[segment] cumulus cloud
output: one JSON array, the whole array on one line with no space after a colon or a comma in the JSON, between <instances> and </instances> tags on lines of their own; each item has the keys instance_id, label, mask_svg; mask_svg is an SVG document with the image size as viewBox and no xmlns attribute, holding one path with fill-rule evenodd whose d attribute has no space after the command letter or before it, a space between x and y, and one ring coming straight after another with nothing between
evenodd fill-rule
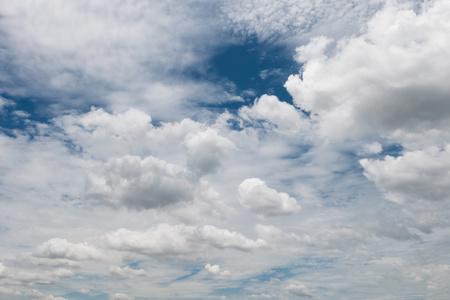
<instances>
[{"instance_id":1,"label":"cumulus cloud","mask_svg":"<svg viewBox=\"0 0 450 300\"><path fill-rule=\"evenodd\" d=\"M84 151L96 158L109 157L113 155L124 155L131 151L141 153L142 149L146 145L141 142L146 139L146 136L153 128L150 115L142 111L135 109L129 109L123 112L109 113L100 108L96 108L92 107L90 111L81 115L75 114L65 115L54 120L54 124L63 129L69 139Z\"/></svg>"},{"instance_id":2,"label":"cumulus cloud","mask_svg":"<svg viewBox=\"0 0 450 300\"><path fill-rule=\"evenodd\" d=\"M314 119L319 121L320 133L331 140L358 136L372 132L396 139L411 145L425 145L436 142L441 143L450 137L446 128L450 125L448 96L450 89L447 83L450 73L448 39L444 38L450 28L450 21L445 15L449 8L448 1L435 1L425 4L420 14L392 0L368 22L366 33L360 36L338 40L333 51L325 51L326 46L332 41L327 37L319 37L312 40L310 44L298 48L297 60L305 64L300 75L291 75L285 85L294 99L295 105L311 112Z\"/></svg>"},{"instance_id":3,"label":"cumulus cloud","mask_svg":"<svg viewBox=\"0 0 450 300\"><path fill-rule=\"evenodd\" d=\"M264 95L255 100L252 107L243 106L239 111L239 116L246 120L251 120L249 119L268 121L276 127L277 132L289 134L296 133L303 129L307 129L308 123L302 117L302 113L293 106L287 103L279 101L279 99L275 96Z\"/></svg>"},{"instance_id":4,"label":"cumulus cloud","mask_svg":"<svg viewBox=\"0 0 450 300\"><path fill-rule=\"evenodd\" d=\"M307 289L306 285L302 284L298 284L296 285L292 284L287 287L286 288L289 293L290 291L290 293L300 297L305 297L312 298L312 296L311 292Z\"/></svg>"},{"instance_id":5,"label":"cumulus cloud","mask_svg":"<svg viewBox=\"0 0 450 300\"><path fill-rule=\"evenodd\" d=\"M197 174L202 175L210 173L216 173L221 164L221 158L225 155L225 151L235 148L234 144L226 138L219 135L215 129L208 129L207 130L196 134L188 134L185 140L185 144L188 149L188 164Z\"/></svg>"},{"instance_id":6,"label":"cumulus cloud","mask_svg":"<svg viewBox=\"0 0 450 300\"><path fill-rule=\"evenodd\" d=\"M210 248L223 249L231 248L243 251L247 251L265 246L266 242L261 239L253 240L246 237L241 233L229 231L225 229L221 229L211 225L197 226L188 226L183 224L177 225L170 225L162 223L143 232L133 231L125 229L120 229L105 236L104 241L107 247L118 250L138 253L151 256L157 256L171 258L178 258L193 259L204 251Z\"/></svg>"},{"instance_id":7,"label":"cumulus cloud","mask_svg":"<svg viewBox=\"0 0 450 300\"><path fill-rule=\"evenodd\" d=\"M135 269L131 268L128 266L126 266L122 268L118 266L111 266L109 269L110 274L121 277L128 278L132 278L142 276L146 276L146 274L145 270L141 269Z\"/></svg>"},{"instance_id":8,"label":"cumulus cloud","mask_svg":"<svg viewBox=\"0 0 450 300\"><path fill-rule=\"evenodd\" d=\"M94 260L101 259L102 255L100 251L93 246L86 243L79 243L77 244L69 242L67 240L59 238L54 238L47 241L37 248L33 255L37 257L55 259L85 260Z\"/></svg>"},{"instance_id":9,"label":"cumulus cloud","mask_svg":"<svg viewBox=\"0 0 450 300\"><path fill-rule=\"evenodd\" d=\"M239 186L238 191L240 198L239 200L241 205L247 209L257 214L260 214L269 217L271 216L286 215L292 214L300 211L301 207L297 204L296 200L285 193L276 191L276 190L268 187L265 182L258 178L250 178L243 181Z\"/></svg>"},{"instance_id":10,"label":"cumulus cloud","mask_svg":"<svg viewBox=\"0 0 450 300\"><path fill-rule=\"evenodd\" d=\"M450 162L450 146L447 146L444 150L434 147L422 150L408 151L398 157L386 156L383 160L363 159L360 162L364 169L364 175L370 180L374 182L383 193L385 198L392 201L400 203L419 200L438 201L442 201L450 199L450 180L449 176Z\"/></svg>"},{"instance_id":11,"label":"cumulus cloud","mask_svg":"<svg viewBox=\"0 0 450 300\"><path fill-rule=\"evenodd\" d=\"M205 268L208 272L209 273L213 275L217 275L227 277L231 275L232 274L228 271L221 271L219 265L215 265L207 264L206 263Z\"/></svg>"},{"instance_id":12,"label":"cumulus cloud","mask_svg":"<svg viewBox=\"0 0 450 300\"><path fill-rule=\"evenodd\" d=\"M113 207L124 206L133 209L149 209L167 206L182 201L192 201L194 196L195 182L190 173L183 167L169 163L151 156L142 159L136 156L125 155L126 156L109 160L105 165L101 175L96 175L92 174L88 178L86 186L86 197L97 201L100 203L115 206Z\"/></svg>"},{"instance_id":13,"label":"cumulus cloud","mask_svg":"<svg viewBox=\"0 0 450 300\"><path fill-rule=\"evenodd\" d=\"M127 154L145 156L151 153L166 155L170 154L174 156L179 153L183 154L180 148L188 135L194 136L198 133L206 130L205 124L186 118L176 122L163 122L158 126L153 126L151 116L144 111L132 108L117 112L108 112L101 108L95 108L93 106L89 112L82 114L73 113L54 118L52 123L56 127L55 129L63 131L64 137L57 136L57 138L62 138L71 142L75 148L86 156L100 160L106 160L112 157L118 156L122 156Z\"/></svg>"}]
</instances>

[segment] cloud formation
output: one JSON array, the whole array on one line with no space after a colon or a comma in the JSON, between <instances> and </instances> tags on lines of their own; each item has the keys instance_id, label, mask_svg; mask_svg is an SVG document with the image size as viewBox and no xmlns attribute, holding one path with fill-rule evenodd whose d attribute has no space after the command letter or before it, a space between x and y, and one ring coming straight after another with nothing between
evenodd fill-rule
<instances>
[{"instance_id":1,"label":"cloud formation","mask_svg":"<svg viewBox=\"0 0 450 300\"><path fill-rule=\"evenodd\" d=\"M244 251L255 249L266 246L266 242L262 239L252 240L240 233L219 228L211 225L197 226L188 226L183 224L173 225L163 223L155 226L143 232L131 231L123 228L104 236L104 241L106 246L116 250L132 252L156 257L194 259L197 255L201 255L203 251L210 249L234 249Z\"/></svg>"},{"instance_id":2,"label":"cloud formation","mask_svg":"<svg viewBox=\"0 0 450 300\"><path fill-rule=\"evenodd\" d=\"M104 167L101 175L96 175L92 174L88 179L86 186L86 197L102 203L116 207L123 206L133 209L150 209L167 206L182 201L192 201L194 197L195 181L191 174L184 168L180 166L172 164L151 156L141 159L140 157L128 155L120 158L114 158L108 161Z\"/></svg>"},{"instance_id":3,"label":"cloud formation","mask_svg":"<svg viewBox=\"0 0 450 300\"><path fill-rule=\"evenodd\" d=\"M247 209L257 214L260 214L269 217L271 216L286 215L292 214L300 211L301 207L297 204L296 200L285 193L276 191L276 190L268 187L265 182L258 178L247 178L239 186L238 191L240 198L239 200L241 205Z\"/></svg>"},{"instance_id":4,"label":"cloud formation","mask_svg":"<svg viewBox=\"0 0 450 300\"><path fill-rule=\"evenodd\" d=\"M447 96L450 92L448 85L444 84L449 76L448 69L448 48L444 36L450 25L444 13L448 10L448 3L444 1L437 1L424 6L423 10L419 13L394 2L389 3L368 22L366 33L361 36L338 40L334 46L335 50L326 51L327 45L331 47L332 40L323 36L313 39L310 44L298 48L297 60L305 64L300 75L291 75L285 85L293 97L296 106L318 115L320 122L320 132L328 138L354 137L367 132L374 132L411 144L421 144L429 142L441 142L449 138L446 129L450 120L445 112L449 110Z\"/></svg>"},{"instance_id":5,"label":"cloud formation","mask_svg":"<svg viewBox=\"0 0 450 300\"><path fill-rule=\"evenodd\" d=\"M449 175L450 163L450 147L448 146L443 150L434 147L421 150L409 151L398 157L386 156L383 160L363 159L360 162L364 169L364 175L376 184L384 194L386 199L399 203L421 200L428 201L445 201L450 199L450 179Z\"/></svg>"}]
</instances>

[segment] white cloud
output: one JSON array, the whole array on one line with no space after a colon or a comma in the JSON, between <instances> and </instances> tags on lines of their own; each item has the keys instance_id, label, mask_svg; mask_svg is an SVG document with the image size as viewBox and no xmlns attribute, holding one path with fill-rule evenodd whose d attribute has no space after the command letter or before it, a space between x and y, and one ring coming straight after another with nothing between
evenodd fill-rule
<instances>
[{"instance_id":1,"label":"white cloud","mask_svg":"<svg viewBox=\"0 0 450 300\"><path fill-rule=\"evenodd\" d=\"M396 202L401 203L419 200L436 201L441 201L450 199L450 180L448 171L450 168L450 148L448 145L443 151L438 148L428 148L424 150L406 151L402 156L396 157L387 156L382 160L362 159L360 162L364 169L364 175L370 180L374 182L383 193L386 199Z\"/></svg>"},{"instance_id":2,"label":"white cloud","mask_svg":"<svg viewBox=\"0 0 450 300\"><path fill-rule=\"evenodd\" d=\"M326 32L335 36L342 37L358 31L360 27L379 7L385 0L370 0L358 1L354 0L350 1L343 0L331 1L320 1L308 0L302 1L288 0L274 1L270 0L248 1L244 2L233 0L224 2L222 8L228 20L229 26L237 35L241 35L245 37L256 35L260 40L269 41L279 40L284 41L298 41L311 36Z\"/></svg>"},{"instance_id":3,"label":"white cloud","mask_svg":"<svg viewBox=\"0 0 450 300\"><path fill-rule=\"evenodd\" d=\"M382 152L383 150L382 146L381 144L377 142L373 142L373 143L363 145L362 150L363 154L377 154Z\"/></svg>"},{"instance_id":4,"label":"white cloud","mask_svg":"<svg viewBox=\"0 0 450 300\"><path fill-rule=\"evenodd\" d=\"M219 135L215 129L207 129L206 131L195 134L188 134L185 140L185 144L188 149L188 165L192 168L194 172L200 175L217 172L217 171L221 164L221 158L225 155L225 151L235 148L234 144L226 138Z\"/></svg>"},{"instance_id":5,"label":"white cloud","mask_svg":"<svg viewBox=\"0 0 450 300\"><path fill-rule=\"evenodd\" d=\"M270 242L284 243L295 242L305 245L314 246L318 245L318 243L315 239L308 235L300 236L294 233L285 233L280 229L272 225L268 225L256 224L255 229L256 233L263 239Z\"/></svg>"},{"instance_id":6,"label":"white cloud","mask_svg":"<svg viewBox=\"0 0 450 300\"><path fill-rule=\"evenodd\" d=\"M447 83L450 73L448 39L444 38L450 28L450 21L444 16L449 8L448 1L432 1L418 14L402 5L390 2L369 21L366 33L360 36L338 40L336 49L328 53L320 54L328 40L324 38L313 39L309 45L298 48L298 58L300 62L306 62L300 75L291 75L285 85L294 99L295 105L303 109L312 111L313 119L319 121L320 133L328 139L337 139L360 136L369 133L377 133L413 145L426 145L432 143L442 143L450 138L447 129L450 125L448 96L450 89Z\"/></svg>"},{"instance_id":7,"label":"white cloud","mask_svg":"<svg viewBox=\"0 0 450 300\"><path fill-rule=\"evenodd\" d=\"M230 276L232 274L228 271L221 271L219 265L215 265L207 264L206 263L205 268L208 272L209 273L213 275L218 275L226 277Z\"/></svg>"},{"instance_id":8,"label":"white cloud","mask_svg":"<svg viewBox=\"0 0 450 300\"><path fill-rule=\"evenodd\" d=\"M275 77L284 75L283 70L279 68L274 68L276 69L266 69L262 71L261 71L259 75L261 79L265 80L272 77Z\"/></svg>"},{"instance_id":9,"label":"white cloud","mask_svg":"<svg viewBox=\"0 0 450 300\"><path fill-rule=\"evenodd\" d=\"M287 103L279 101L279 99L275 96L264 95L255 100L252 107L245 106L239 109L239 116L246 120L262 120L267 121L276 126L275 130L281 133L292 134L308 128L308 122L302 118L302 113L293 106Z\"/></svg>"},{"instance_id":10,"label":"white cloud","mask_svg":"<svg viewBox=\"0 0 450 300\"><path fill-rule=\"evenodd\" d=\"M307 289L306 285L302 284L298 284L296 285L292 284L285 288L290 292L290 293L300 297L305 297L312 298L311 292Z\"/></svg>"},{"instance_id":11,"label":"white cloud","mask_svg":"<svg viewBox=\"0 0 450 300\"><path fill-rule=\"evenodd\" d=\"M295 199L290 197L287 193L280 192L268 187L265 182L258 178L250 178L243 181L239 186L238 190L240 198L239 200L242 206L255 213L270 217L270 216L287 215L298 212L301 208L297 203Z\"/></svg>"},{"instance_id":12,"label":"white cloud","mask_svg":"<svg viewBox=\"0 0 450 300\"><path fill-rule=\"evenodd\" d=\"M47 241L37 248L33 255L38 257L54 259L86 260L94 260L101 259L102 255L100 251L93 246L85 243L79 243L77 244L68 242L67 240L59 238L54 238Z\"/></svg>"},{"instance_id":13,"label":"white cloud","mask_svg":"<svg viewBox=\"0 0 450 300\"><path fill-rule=\"evenodd\" d=\"M265 246L266 242L262 239L252 240L237 232L233 232L210 225L200 226L188 226L183 224L177 225L159 224L144 232L132 231L124 229L120 229L114 232L108 234L104 237L105 245L113 249L123 251L134 252L150 256L172 258L182 258L191 260L205 251L210 248L223 249L231 248L243 251L247 251Z\"/></svg>"},{"instance_id":14,"label":"white cloud","mask_svg":"<svg viewBox=\"0 0 450 300\"><path fill-rule=\"evenodd\" d=\"M0 2L0 9L5 17L0 20L5 37L2 41L3 54L1 62L10 66L9 71L0 73L1 82L8 82L7 91L12 94L39 96L47 101L59 101L53 108L58 109L74 106L81 108L87 103L95 103L120 108L127 107L131 101L137 106L151 107L153 112L168 117L177 110L183 110L180 100L197 95L201 95L200 90L208 90L220 94L221 90L210 84L181 79L171 75L187 68L199 66L207 56L204 51L222 40L215 34L220 28L218 22L214 21L216 5L205 1L191 1L180 3L172 1L155 1L148 3L137 1L111 3L103 1L75 1L61 2L49 0L39 5L32 1L12 1L8 4ZM20 82L27 84L14 84Z\"/></svg>"},{"instance_id":15,"label":"white cloud","mask_svg":"<svg viewBox=\"0 0 450 300\"><path fill-rule=\"evenodd\" d=\"M136 156L127 155L120 158L114 158L108 161L104 167L101 175L96 175L92 174L88 178L86 190L86 197L94 200L100 203L115 206L124 206L133 209L149 209L167 206L182 201L192 201L194 197L195 180L192 175L183 167L169 163L151 156L142 159Z\"/></svg>"},{"instance_id":16,"label":"white cloud","mask_svg":"<svg viewBox=\"0 0 450 300\"><path fill-rule=\"evenodd\" d=\"M135 269L131 268L128 266L126 266L122 268L118 266L110 266L109 270L110 274L115 275L121 277L128 278L132 278L140 276L146 276L146 274L145 270L141 269Z\"/></svg>"}]
</instances>

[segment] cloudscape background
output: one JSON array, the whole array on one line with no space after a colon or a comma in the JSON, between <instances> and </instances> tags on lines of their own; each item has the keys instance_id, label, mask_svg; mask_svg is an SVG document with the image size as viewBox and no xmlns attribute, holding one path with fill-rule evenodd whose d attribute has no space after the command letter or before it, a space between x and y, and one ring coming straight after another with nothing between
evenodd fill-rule
<instances>
[{"instance_id":1,"label":"cloudscape background","mask_svg":"<svg viewBox=\"0 0 450 300\"><path fill-rule=\"evenodd\" d=\"M450 2L445 0L307 0L213 1L193 0L115 1L0 0L0 299L418 299L448 299L450 295L450 84Z\"/></svg>"}]
</instances>

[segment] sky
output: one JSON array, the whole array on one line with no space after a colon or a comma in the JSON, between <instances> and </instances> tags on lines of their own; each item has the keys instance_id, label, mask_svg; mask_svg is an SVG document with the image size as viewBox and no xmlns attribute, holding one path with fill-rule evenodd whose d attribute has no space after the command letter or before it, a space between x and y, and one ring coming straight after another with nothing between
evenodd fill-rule
<instances>
[{"instance_id":1,"label":"sky","mask_svg":"<svg viewBox=\"0 0 450 300\"><path fill-rule=\"evenodd\" d=\"M0 0L0 299L37 300L92 299L104 300L157 299L446 299L450 297L450 93L450 2L445 0L228 0L218 1L196 0L111 0Z\"/></svg>"}]
</instances>

